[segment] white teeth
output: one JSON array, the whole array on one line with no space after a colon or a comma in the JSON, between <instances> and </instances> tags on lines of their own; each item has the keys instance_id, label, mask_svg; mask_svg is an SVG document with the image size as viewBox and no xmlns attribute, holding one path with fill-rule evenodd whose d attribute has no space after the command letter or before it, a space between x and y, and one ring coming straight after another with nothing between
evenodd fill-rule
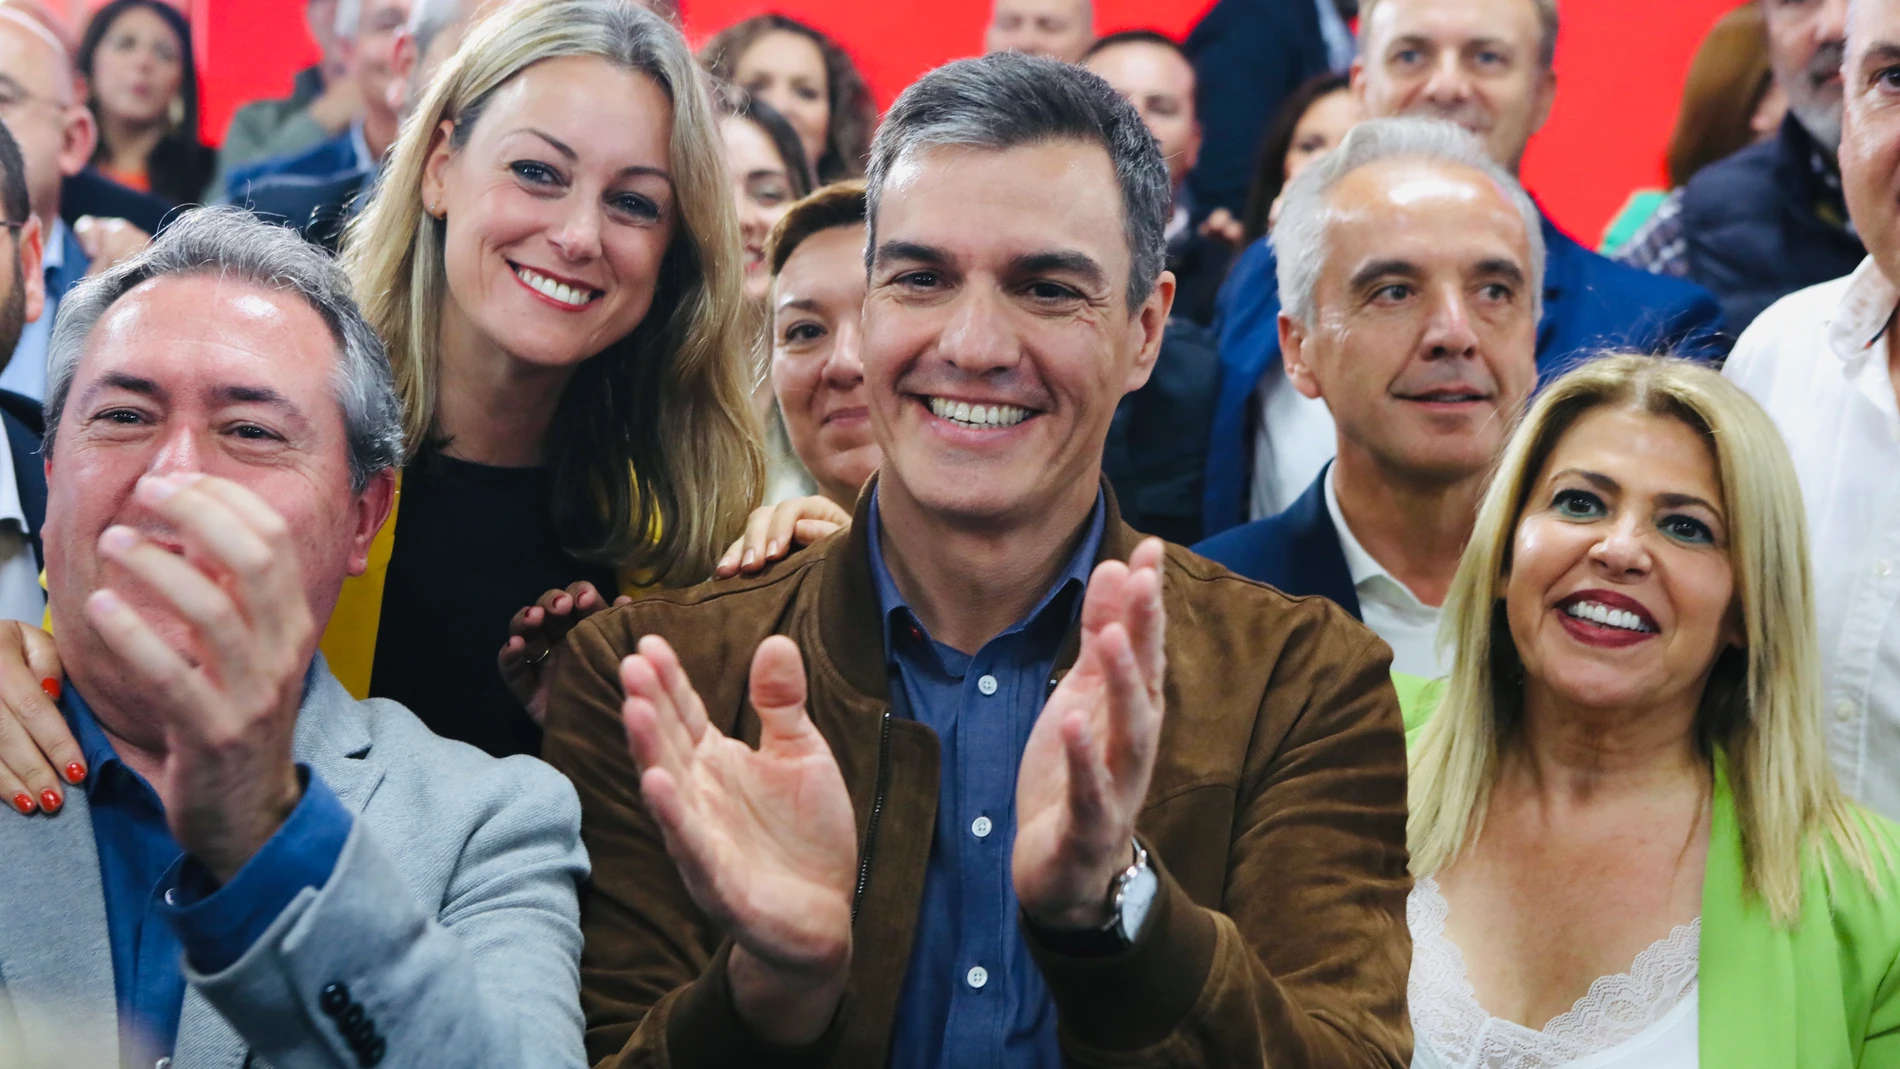
<instances>
[{"instance_id":1,"label":"white teeth","mask_svg":"<svg viewBox=\"0 0 1900 1069\"><path fill-rule=\"evenodd\" d=\"M576 307L584 306L593 299L592 291L575 288L559 282L525 267L515 266L515 272L520 279L535 290L559 302Z\"/></svg>"},{"instance_id":2,"label":"white teeth","mask_svg":"<svg viewBox=\"0 0 1900 1069\"><path fill-rule=\"evenodd\" d=\"M1589 620L1606 627L1637 632L1650 632L1654 630L1640 616L1627 610L1613 609L1600 603L1584 601L1571 604L1564 610L1572 617Z\"/></svg>"},{"instance_id":3,"label":"white teeth","mask_svg":"<svg viewBox=\"0 0 1900 1069\"><path fill-rule=\"evenodd\" d=\"M1020 423L1030 415L1029 410L1017 406L973 404L938 398L929 398L929 408L933 414L942 419L973 427L1009 427Z\"/></svg>"}]
</instances>

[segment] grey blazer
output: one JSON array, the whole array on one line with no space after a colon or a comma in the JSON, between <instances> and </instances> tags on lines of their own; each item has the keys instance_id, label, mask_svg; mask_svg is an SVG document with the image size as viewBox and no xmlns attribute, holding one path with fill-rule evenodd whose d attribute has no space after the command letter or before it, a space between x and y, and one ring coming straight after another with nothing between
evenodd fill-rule
<instances>
[{"instance_id":1,"label":"grey blazer","mask_svg":"<svg viewBox=\"0 0 1900 1069\"><path fill-rule=\"evenodd\" d=\"M576 794L565 778L532 757L494 759L467 745L436 737L406 708L385 700L355 701L318 657L299 714L293 749L357 817L336 868L323 889L302 891L236 965L214 976L190 971L173 1060L177 1069L257 1067L357 1069L361 1059L344 1033L337 984L385 1042L381 1066L584 1067L583 1024L579 1005L577 884L588 874ZM85 795L76 789L56 817L0 815L0 1067L115 1069L120 1065L114 979L97 852Z\"/></svg>"}]
</instances>

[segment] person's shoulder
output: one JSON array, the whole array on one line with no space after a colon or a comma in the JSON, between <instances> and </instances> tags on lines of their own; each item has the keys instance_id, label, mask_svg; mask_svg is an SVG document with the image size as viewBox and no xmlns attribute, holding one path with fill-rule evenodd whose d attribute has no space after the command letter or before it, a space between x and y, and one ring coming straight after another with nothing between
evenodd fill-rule
<instances>
[{"instance_id":1,"label":"person's shoulder","mask_svg":"<svg viewBox=\"0 0 1900 1069\"><path fill-rule=\"evenodd\" d=\"M574 629L584 647L603 643L618 654L628 653L643 635L662 634L685 657L691 656L678 636L707 635L722 649L743 647L748 658L757 638L749 646L739 632L747 627L771 629L801 598L810 596L829 569L843 565L835 558L849 550L849 526L818 542L769 565L756 575L710 580L687 586L654 589L636 596L632 602L597 613Z\"/></svg>"},{"instance_id":2,"label":"person's shoulder","mask_svg":"<svg viewBox=\"0 0 1900 1069\"><path fill-rule=\"evenodd\" d=\"M1292 596L1275 586L1244 575L1203 554L1208 541L1193 549L1170 544L1167 550L1173 604L1168 606L1170 627L1180 624L1197 630L1237 637L1259 649L1278 648L1297 640L1337 640L1355 649L1376 644L1378 640L1365 626L1332 600L1318 595Z\"/></svg>"},{"instance_id":3,"label":"person's shoulder","mask_svg":"<svg viewBox=\"0 0 1900 1069\"><path fill-rule=\"evenodd\" d=\"M1744 343L1753 335L1764 337L1780 337L1791 331L1812 334L1816 341L1825 341L1820 336L1844 301L1858 272L1792 292L1777 300L1761 313L1742 336Z\"/></svg>"},{"instance_id":4,"label":"person's shoulder","mask_svg":"<svg viewBox=\"0 0 1900 1069\"><path fill-rule=\"evenodd\" d=\"M1565 255L1571 258L1585 285L1603 302L1614 305L1626 303L1652 313L1686 309L1692 306L1706 305L1713 310L1716 306L1715 298L1704 288L1688 280L1654 273L1616 261L1583 247L1566 237Z\"/></svg>"},{"instance_id":5,"label":"person's shoulder","mask_svg":"<svg viewBox=\"0 0 1900 1069\"><path fill-rule=\"evenodd\" d=\"M1293 535L1294 522L1285 510L1274 515L1240 525L1214 535L1191 547L1192 552L1237 573L1252 573L1258 560L1281 553Z\"/></svg>"},{"instance_id":6,"label":"person's shoulder","mask_svg":"<svg viewBox=\"0 0 1900 1069\"><path fill-rule=\"evenodd\" d=\"M304 717L316 712L325 719L316 725L318 745L349 749L350 755L373 760L385 776L385 788L407 799L404 807L431 813L434 818L454 821L458 813L469 822L480 823L498 811L524 802L547 808L551 817L570 810L578 820L578 802L568 781L545 763L528 756L495 757L472 745L435 734L405 705L383 698L355 699L326 671L313 685L319 689L306 703Z\"/></svg>"},{"instance_id":7,"label":"person's shoulder","mask_svg":"<svg viewBox=\"0 0 1900 1069\"><path fill-rule=\"evenodd\" d=\"M1718 190L1731 193L1761 186L1765 180L1767 189L1778 197L1780 191L1773 185L1773 174L1781 152L1779 137L1771 137L1766 140L1753 143L1698 170L1684 186L1685 193L1700 203L1704 195Z\"/></svg>"}]
</instances>

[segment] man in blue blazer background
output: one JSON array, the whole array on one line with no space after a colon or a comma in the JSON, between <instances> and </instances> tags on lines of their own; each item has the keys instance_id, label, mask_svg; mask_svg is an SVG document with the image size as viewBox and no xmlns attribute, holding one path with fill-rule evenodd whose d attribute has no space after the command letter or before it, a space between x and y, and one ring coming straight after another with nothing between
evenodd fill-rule
<instances>
[{"instance_id":1,"label":"man in blue blazer background","mask_svg":"<svg viewBox=\"0 0 1900 1069\"><path fill-rule=\"evenodd\" d=\"M1195 550L1239 573L1297 595L1324 595L1362 620L1393 648L1393 672L1429 679L1449 674L1436 642L1439 612L1472 529L1485 478L1537 380L1535 348L1545 257L1536 205L1473 137L1452 124L1428 119L1381 119L1360 124L1335 151L1302 174L1286 193L1278 232L1284 258L1279 280L1288 305L1279 332L1290 382L1302 396L1331 410L1337 456L1286 511L1218 534Z\"/></svg>"},{"instance_id":2,"label":"man in blue blazer background","mask_svg":"<svg viewBox=\"0 0 1900 1069\"><path fill-rule=\"evenodd\" d=\"M1375 0L1361 5L1361 55L1352 68L1353 87L1371 118L1412 115L1449 119L1479 136L1496 162L1515 175L1530 138L1549 116L1557 85L1552 67L1558 30L1556 0ZM1279 342L1280 299L1274 248L1263 238L1239 256L1221 293L1217 316L1222 358L1222 383L1211 429L1203 525L1209 535L1285 508L1326 462L1331 434L1322 405L1300 405L1286 379ZM1624 267L1583 248L1544 217L1540 225L1548 256L1535 344L1539 373L1546 381L1581 355L1611 348L1663 352L1713 359L1726 351L1720 308L1712 296L1693 284Z\"/></svg>"}]
</instances>

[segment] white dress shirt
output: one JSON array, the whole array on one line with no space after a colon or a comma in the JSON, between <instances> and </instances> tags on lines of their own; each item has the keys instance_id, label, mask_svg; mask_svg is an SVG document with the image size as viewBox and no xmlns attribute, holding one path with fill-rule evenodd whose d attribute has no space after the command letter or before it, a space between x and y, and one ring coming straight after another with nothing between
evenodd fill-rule
<instances>
[{"instance_id":1,"label":"white dress shirt","mask_svg":"<svg viewBox=\"0 0 1900 1069\"><path fill-rule=\"evenodd\" d=\"M1363 548L1343 517L1334 483L1335 468L1326 470L1324 490L1328 511L1336 530L1360 606L1361 618L1365 625L1387 643L1393 651L1393 671L1432 680L1450 675L1450 656L1441 657L1436 643L1441 610L1423 603Z\"/></svg>"},{"instance_id":2,"label":"white dress shirt","mask_svg":"<svg viewBox=\"0 0 1900 1069\"><path fill-rule=\"evenodd\" d=\"M1259 409L1254 444L1253 476L1250 489L1249 520L1258 520L1278 514L1301 496L1335 455L1337 445L1335 424L1325 401L1304 397L1289 380L1283 360L1275 360L1261 377L1254 396Z\"/></svg>"},{"instance_id":3,"label":"white dress shirt","mask_svg":"<svg viewBox=\"0 0 1900 1069\"><path fill-rule=\"evenodd\" d=\"M43 622L45 602L43 590L39 582L39 568L26 532L27 526L17 487L9 438L0 430L0 618L15 620L38 626Z\"/></svg>"},{"instance_id":4,"label":"white dress shirt","mask_svg":"<svg viewBox=\"0 0 1900 1069\"><path fill-rule=\"evenodd\" d=\"M25 396L36 401L43 400L45 395L47 352L60 295L54 292L51 277L56 270L64 266L67 228L63 220L57 220L44 242L43 270L48 279L44 306L39 318L25 324L12 356L0 376L0 388ZM9 469L6 479L10 486L13 478Z\"/></svg>"},{"instance_id":5,"label":"white dress shirt","mask_svg":"<svg viewBox=\"0 0 1900 1069\"><path fill-rule=\"evenodd\" d=\"M1823 667L1825 729L1837 771L1848 794L1889 818L1900 818L1900 603L1900 413L1889 368L1889 329L1900 295L1869 258L1849 277L1794 293L1769 308L1743 333L1723 373L1762 404L1780 429L1792 453L1807 512L1810 555L1815 570L1818 619Z\"/></svg>"}]
</instances>

